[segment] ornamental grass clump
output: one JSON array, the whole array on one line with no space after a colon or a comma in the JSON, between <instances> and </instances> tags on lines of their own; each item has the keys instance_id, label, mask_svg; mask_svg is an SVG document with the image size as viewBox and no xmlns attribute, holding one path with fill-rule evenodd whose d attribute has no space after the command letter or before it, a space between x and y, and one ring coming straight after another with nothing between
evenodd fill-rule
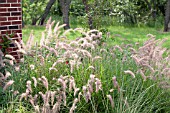
<instances>
[{"instance_id":1,"label":"ornamental grass clump","mask_svg":"<svg viewBox=\"0 0 170 113\"><path fill-rule=\"evenodd\" d=\"M160 80L161 83L164 82L166 83L164 84L160 84L161 87L164 88L169 87L170 85L166 82L169 81L170 75L170 58L169 51L168 49L163 47L163 43L168 39L156 40L155 37L152 35L150 34L148 35L150 39L145 42L144 42L143 46L138 48L136 53L132 54L132 57L139 68L138 72L139 72L143 79L146 81L147 78L154 80ZM149 76L146 76L148 75L149 72ZM144 74L148 74L146 75Z\"/></svg>"},{"instance_id":2,"label":"ornamental grass clump","mask_svg":"<svg viewBox=\"0 0 170 113\"><path fill-rule=\"evenodd\" d=\"M13 83L13 91L19 90L19 95L15 96L17 100L11 105L13 109L22 112L51 113L60 113L64 112L69 113L98 113L96 112L103 113L105 112L110 113L137 113L141 112L145 113L150 112L169 112L170 110L168 106L170 105L169 99L170 95L169 91L164 89L166 84L166 89L168 88L169 80L169 50L162 48L162 42L152 38L145 42L141 47L137 44L108 45L103 43L103 34L97 30L86 31L83 29L77 28L64 31L60 30L66 25L54 24L51 19L47 21L46 30L42 33L42 37L40 41L40 44L34 43L34 36L33 31L31 34L26 45L16 41L14 42L19 49L18 52L24 54L24 62L20 64L20 70L14 78L9 84ZM79 37L72 40L68 38L71 33L76 33L80 35ZM10 56L6 56L9 60L15 60ZM159 54L157 59L155 54ZM11 77L9 73L5 74Z\"/></svg>"}]
</instances>

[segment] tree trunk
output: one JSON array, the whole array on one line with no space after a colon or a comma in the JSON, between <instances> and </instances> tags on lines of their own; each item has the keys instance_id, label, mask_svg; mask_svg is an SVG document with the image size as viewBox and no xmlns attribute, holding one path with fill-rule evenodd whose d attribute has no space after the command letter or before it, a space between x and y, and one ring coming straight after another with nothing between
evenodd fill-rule
<instances>
[{"instance_id":1,"label":"tree trunk","mask_svg":"<svg viewBox=\"0 0 170 113\"><path fill-rule=\"evenodd\" d=\"M43 15L41 17L39 25L43 25L45 20L47 17L53 4L54 4L56 0L50 0L47 5Z\"/></svg>"},{"instance_id":2,"label":"tree trunk","mask_svg":"<svg viewBox=\"0 0 170 113\"><path fill-rule=\"evenodd\" d=\"M35 18L32 19L32 24L30 25L36 25L37 21L39 20Z\"/></svg>"},{"instance_id":3,"label":"tree trunk","mask_svg":"<svg viewBox=\"0 0 170 113\"><path fill-rule=\"evenodd\" d=\"M170 25L170 0L167 0L166 10L165 15L164 28L164 32L168 32L170 29L168 25L169 23Z\"/></svg>"},{"instance_id":4,"label":"tree trunk","mask_svg":"<svg viewBox=\"0 0 170 113\"><path fill-rule=\"evenodd\" d=\"M59 0L60 5L61 7L63 19L63 23L67 25L63 28L65 29L69 29L70 28L69 19L69 12L71 1L72 0Z\"/></svg>"},{"instance_id":5,"label":"tree trunk","mask_svg":"<svg viewBox=\"0 0 170 113\"><path fill-rule=\"evenodd\" d=\"M86 13L87 13L88 19L89 28L92 29L94 29L93 23L93 19L91 15L90 16L89 4L87 2L89 1L85 0L82 0L83 4L84 4Z\"/></svg>"}]
</instances>

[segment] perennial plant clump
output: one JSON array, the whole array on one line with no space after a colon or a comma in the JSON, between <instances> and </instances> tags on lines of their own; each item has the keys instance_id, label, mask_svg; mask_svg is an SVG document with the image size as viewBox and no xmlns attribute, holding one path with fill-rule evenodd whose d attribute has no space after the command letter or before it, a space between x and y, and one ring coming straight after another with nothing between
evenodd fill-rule
<instances>
[{"instance_id":1,"label":"perennial plant clump","mask_svg":"<svg viewBox=\"0 0 170 113\"><path fill-rule=\"evenodd\" d=\"M79 28L62 31L61 28L65 26L58 23L54 27L54 23L49 19L46 26L46 30L42 33L42 37L40 41L40 44L34 43L34 36L32 32L26 44L19 42L14 42L18 48L18 53L24 55L24 60L22 59L20 65L17 72L18 76L6 83L3 87L4 91L6 90L8 86L13 84L13 91L18 92L14 97L16 98L15 103L20 102L19 106L16 105L13 109L21 111L25 108L25 111L33 111L39 113L52 113L67 112L71 113L75 112L80 113L93 113L114 112L118 113L159 112L168 112L170 111L169 107L170 103L168 99L170 95L168 90L170 86L169 84L170 70L169 50L162 47L163 40L156 40L156 38L151 35L148 41L144 42L143 46L138 47L138 44L116 45L110 47L102 40L103 34L97 30L86 31L83 29ZM72 33L70 32L80 32L82 35L74 40L70 40L66 37ZM20 75L24 78L20 78L20 82L22 82L22 86L18 89L15 80L18 80ZM15 60L11 55L5 55L11 62ZM6 69L5 76L2 72L3 77L7 78L10 74ZM4 60L3 54L0 54L0 58ZM11 78L15 76L15 69ZM4 66L4 61L0 63Z\"/></svg>"}]
</instances>

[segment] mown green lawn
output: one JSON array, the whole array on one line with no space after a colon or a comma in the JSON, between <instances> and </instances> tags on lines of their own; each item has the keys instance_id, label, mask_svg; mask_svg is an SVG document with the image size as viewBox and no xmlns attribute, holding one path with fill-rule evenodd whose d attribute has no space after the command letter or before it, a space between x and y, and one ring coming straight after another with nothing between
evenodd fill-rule
<instances>
[{"instance_id":1,"label":"mown green lawn","mask_svg":"<svg viewBox=\"0 0 170 113\"><path fill-rule=\"evenodd\" d=\"M136 27L118 26L108 26L110 27L106 27L110 33L110 37L111 38L107 39L107 44L121 44L122 40L127 40L127 43L140 42L142 42L148 39L147 34L151 34L155 36L157 40L158 39L162 39L165 38L169 39L165 42L164 46L168 48L170 48L170 33L166 33L162 32L162 29L158 29L149 27ZM39 41L41 37L41 31L42 33L45 29L45 26L26 26L23 30L23 41L26 42L29 36L32 29L35 37L35 41L39 42ZM68 36L70 37L68 38L72 39L77 38L78 34L74 33L70 33L72 34ZM105 36L106 36L106 34L102 34Z\"/></svg>"}]
</instances>

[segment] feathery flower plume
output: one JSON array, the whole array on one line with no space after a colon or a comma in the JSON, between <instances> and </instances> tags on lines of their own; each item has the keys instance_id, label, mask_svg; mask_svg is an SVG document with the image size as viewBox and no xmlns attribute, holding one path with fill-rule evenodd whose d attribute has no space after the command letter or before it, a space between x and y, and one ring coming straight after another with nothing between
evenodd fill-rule
<instances>
[{"instance_id":1,"label":"feathery flower plume","mask_svg":"<svg viewBox=\"0 0 170 113\"><path fill-rule=\"evenodd\" d=\"M30 50L32 46L34 41L33 42L34 39L33 30L32 30L29 38L27 42L26 47L25 49Z\"/></svg>"},{"instance_id":2,"label":"feathery flower plume","mask_svg":"<svg viewBox=\"0 0 170 113\"><path fill-rule=\"evenodd\" d=\"M74 90L75 88L75 82L74 77L71 76L69 79L70 83L69 81L69 92L71 92L73 88Z\"/></svg>"},{"instance_id":3,"label":"feathery flower plume","mask_svg":"<svg viewBox=\"0 0 170 113\"><path fill-rule=\"evenodd\" d=\"M96 87L96 93L100 90L102 90L102 85L101 81L97 78L95 78L96 82L95 81Z\"/></svg>"},{"instance_id":4,"label":"feathery flower plume","mask_svg":"<svg viewBox=\"0 0 170 113\"><path fill-rule=\"evenodd\" d=\"M32 78L34 82L34 87L38 86L37 85L37 81L35 77L32 77Z\"/></svg>"},{"instance_id":5,"label":"feathery flower plume","mask_svg":"<svg viewBox=\"0 0 170 113\"><path fill-rule=\"evenodd\" d=\"M100 32L98 30L94 29L89 31L86 33L89 34L96 32Z\"/></svg>"},{"instance_id":6,"label":"feathery flower plume","mask_svg":"<svg viewBox=\"0 0 170 113\"><path fill-rule=\"evenodd\" d=\"M85 99L87 103L90 99L91 101L91 94L88 90L85 95Z\"/></svg>"},{"instance_id":7,"label":"feathery flower plume","mask_svg":"<svg viewBox=\"0 0 170 113\"><path fill-rule=\"evenodd\" d=\"M161 73L161 74L165 74L166 76L166 74L169 75L170 78L170 72L170 68L164 68ZM169 74L168 74L168 73L169 73Z\"/></svg>"},{"instance_id":8,"label":"feathery flower plume","mask_svg":"<svg viewBox=\"0 0 170 113\"><path fill-rule=\"evenodd\" d=\"M93 69L91 70L95 70L96 69L92 66L90 66L85 70Z\"/></svg>"},{"instance_id":9,"label":"feathery flower plume","mask_svg":"<svg viewBox=\"0 0 170 113\"><path fill-rule=\"evenodd\" d=\"M7 82L3 88L3 92L4 91L15 82L12 80L11 80Z\"/></svg>"},{"instance_id":10,"label":"feathery flower plume","mask_svg":"<svg viewBox=\"0 0 170 113\"><path fill-rule=\"evenodd\" d=\"M18 52L26 55L28 53L23 49L17 49L19 50L15 50Z\"/></svg>"},{"instance_id":11,"label":"feathery flower plume","mask_svg":"<svg viewBox=\"0 0 170 113\"><path fill-rule=\"evenodd\" d=\"M46 30L49 29L49 26L51 23L52 18L50 17L47 22L46 25Z\"/></svg>"},{"instance_id":12,"label":"feathery flower plume","mask_svg":"<svg viewBox=\"0 0 170 113\"><path fill-rule=\"evenodd\" d=\"M24 97L26 100L29 94L30 93L28 89L26 89L26 92L21 94L20 99L21 102Z\"/></svg>"},{"instance_id":13,"label":"feathery flower plume","mask_svg":"<svg viewBox=\"0 0 170 113\"><path fill-rule=\"evenodd\" d=\"M61 85L64 92L66 91L66 86L67 88L66 83L61 77L57 79L59 80L58 81Z\"/></svg>"},{"instance_id":14,"label":"feathery flower plume","mask_svg":"<svg viewBox=\"0 0 170 113\"><path fill-rule=\"evenodd\" d=\"M113 92L114 90L115 89L110 89L109 92Z\"/></svg>"},{"instance_id":15,"label":"feathery flower plume","mask_svg":"<svg viewBox=\"0 0 170 113\"><path fill-rule=\"evenodd\" d=\"M51 38L52 38L52 27L50 23L49 27L47 37L45 41L46 45L47 44L49 43Z\"/></svg>"},{"instance_id":16,"label":"feathery flower plume","mask_svg":"<svg viewBox=\"0 0 170 113\"><path fill-rule=\"evenodd\" d=\"M90 78L91 82L94 82L95 80L95 75L94 74L90 74Z\"/></svg>"},{"instance_id":17,"label":"feathery flower plume","mask_svg":"<svg viewBox=\"0 0 170 113\"><path fill-rule=\"evenodd\" d=\"M58 71L56 68L52 67L48 69L50 70L48 71L55 70L57 73Z\"/></svg>"},{"instance_id":18,"label":"feathery flower plume","mask_svg":"<svg viewBox=\"0 0 170 113\"><path fill-rule=\"evenodd\" d=\"M149 68L152 73L156 72L155 71L151 66L147 64L143 64L142 66L145 66Z\"/></svg>"},{"instance_id":19,"label":"feathery flower plume","mask_svg":"<svg viewBox=\"0 0 170 113\"><path fill-rule=\"evenodd\" d=\"M119 46L118 45L114 46L114 50L115 49L117 48L120 52L123 52L123 49Z\"/></svg>"},{"instance_id":20,"label":"feathery flower plume","mask_svg":"<svg viewBox=\"0 0 170 113\"><path fill-rule=\"evenodd\" d=\"M141 75L141 77L142 77L145 82L147 78L148 77L146 77L141 69L139 71Z\"/></svg>"},{"instance_id":21,"label":"feathery flower plume","mask_svg":"<svg viewBox=\"0 0 170 113\"><path fill-rule=\"evenodd\" d=\"M120 87L116 79L116 76L115 76L113 77L112 78L113 84L115 88L117 88L120 93Z\"/></svg>"},{"instance_id":22,"label":"feathery flower plume","mask_svg":"<svg viewBox=\"0 0 170 113\"><path fill-rule=\"evenodd\" d=\"M139 65L140 61L139 63L139 60L136 55L132 55L131 57L132 57L135 62L135 63Z\"/></svg>"},{"instance_id":23,"label":"feathery flower plume","mask_svg":"<svg viewBox=\"0 0 170 113\"><path fill-rule=\"evenodd\" d=\"M79 92L78 97L79 102L80 102L82 94L82 92Z\"/></svg>"},{"instance_id":24,"label":"feathery flower plume","mask_svg":"<svg viewBox=\"0 0 170 113\"><path fill-rule=\"evenodd\" d=\"M74 67L76 65L76 61L74 60L70 60L69 64L70 62L70 72L73 73Z\"/></svg>"},{"instance_id":25,"label":"feathery flower plume","mask_svg":"<svg viewBox=\"0 0 170 113\"><path fill-rule=\"evenodd\" d=\"M41 96L45 104L46 99L46 95L41 92L38 93L41 95Z\"/></svg>"},{"instance_id":26,"label":"feathery flower plume","mask_svg":"<svg viewBox=\"0 0 170 113\"><path fill-rule=\"evenodd\" d=\"M5 57L11 59L11 60L15 60L15 59L12 55L6 54Z\"/></svg>"},{"instance_id":27,"label":"feathery flower plume","mask_svg":"<svg viewBox=\"0 0 170 113\"><path fill-rule=\"evenodd\" d=\"M74 96L76 96L78 92L80 89L81 88L75 88L74 91Z\"/></svg>"},{"instance_id":28,"label":"feathery flower plume","mask_svg":"<svg viewBox=\"0 0 170 113\"><path fill-rule=\"evenodd\" d=\"M127 108L129 108L129 103L128 105L127 96L125 100L124 101L124 102Z\"/></svg>"},{"instance_id":29,"label":"feathery flower plume","mask_svg":"<svg viewBox=\"0 0 170 113\"><path fill-rule=\"evenodd\" d=\"M65 26L67 25L65 24L58 26L55 27L54 32L55 33L60 29L64 27Z\"/></svg>"},{"instance_id":30,"label":"feathery flower plume","mask_svg":"<svg viewBox=\"0 0 170 113\"><path fill-rule=\"evenodd\" d=\"M11 77L11 73L8 71L4 72L6 73L4 79L5 81L10 75Z\"/></svg>"},{"instance_id":31,"label":"feathery flower plume","mask_svg":"<svg viewBox=\"0 0 170 113\"><path fill-rule=\"evenodd\" d=\"M96 57L92 58L92 62L96 61L94 60L102 59L102 57L98 56L94 56Z\"/></svg>"},{"instance_id":32,"label":"feathery flower plume","mask_svg":"<svg viewBox=\"0 0 170 113\"><path fill-rule=\"evenodd\" d=\"M27 84L26 86L30 93L32 92L31 84L31 80L30 82L28 79Z\"/></svg>"},{"instance_id":33,"label":"feathery flower plume","mask_svg":"<svg viewBox=\"0 0 170 113\"><path fill-rule=\"evenodd\" d=\"M91 80L89 80L87 86L89 92L92 93L93 91L93 84Z\"/></svg>"},{"instance_id":34,"label":"feathery flower plume","mask_svg":"<svg viewBox=\"0 0 170 113\"><path fill-rule=\"evenodd\" d=\"M55 91L51 91L51 104L54 105L54 102L55 96L57 92Z\"/></svg>"},{"instance_id":35,"label":"feathery flower plume","mask_svg":"<svg viewBox=\"0 0 170 113\"><path fill-rule=\"evenodd\" d=\"M69 30L65 30L63 34L63 36L67 36L65 35L71 31L73 31L73 29L67 29Z\"/></svg>"},{"instance_id":36,"label":"feathery flower plume","mask_svg":"<svg viewBox=\"0 0 170 113\"><path fill-rule=\"evenodd\" d=\"M40 42L40 46L41 48L44 44L45 46L45 34L46 33L42 32L42 36Z\"/></svg>"},{"instance_id":37,"label":"feathery flower plume","mask_svg":"<svg viewBox=\"0 0 170 113\"><path fill-rule=\"evenodd\" d=\"M72 106L70 109L70 112L68 113L73 113L76 107L76 102L77 104L78 100L79 99L75 98Z\"/></svg>"},{"instance_id":38,"label":"feathery flower plume","mask_svg":"<svg viewBox=\"0 0 170 113\"><path fill-rule=\"evenodd\" d=\"M128 70L123 72L126 74L130 74L134 79L135 77L135 75L132 71Z\"/></svg>"},{"instance_id":39,"label":"feathery flower plume","mask_svg":"<svg viewBox=\"0 0 170 113\"><path fill-rule=\"evenodd\" d=\"M55 19L51 24L51 27L53 27L55 23Z\"/></svg>"},{"instance_id":40,"label":"feathery flower plume","mask_svg":"<svg viewBox=\"0 0 170 113\"><path fill-rule=\"evenodd\" d=\"M101 54L103 52L107 53L107 50L105 49L100 49Z\"/></svg>"},{"instance_id":41,"label":"feathery flower plume","mask_svg":"<svg viewBox=\"0 0 170 113\"><path fill-rule=\"evenodd\" d=\"M62 91L62 95L64 103L64 106L66 106L66 92L64 91Z\"/></svg>"},{"instance_id":42,"label":"feathery flower plume","mask_svg":"<svg viewBox=\"0 0 170 113\"><path fill-rule=\"evenodd\" d=\"M32 63L30 66L31 71L32 70L36 69L35 68L35 67Z\"/></svg>"},{"instance_id":43,"label":"feathery flower plume","mask_svg":"<svg viewBox=\"0 0 170 113\"><path fill-rule=\"evenodd\" d=\"M13 60L4 59L3 62L9 63L12 67L14 64Z\"/></svg>"},{"instance_id":44,"label":"feathery flower plume","mask_svg":"<svg viewBox=\"0 0 170 113\"><path fill-rule=\"evenodd\" d=\"M114 108L114 103L113 99L111 95L107 95L107 97L110 101L112 108Z\"/></svg>"},{"instance_id":45,"label":"feathery flower plume","mask_svg":"<svg viewBox=\"0 0 170 113\"><path fill-rule=\"evenodd\" d=\"M74 31L78 31L82 32L83 30L83 28L75 28Z\"/></svg>"},{"instance_id":46,"label":"feathery flower plume","mask_svg":"<svg viewBox=\"0 0 170 113\"><path fill-rule=\"evenodd\" d=\"M14 42L20 51L21 48L22 50L21 45L18 41L15 40Z\"/></svg>"},{"instance_id":47,"label":"feathery flower plume","mask_svg":"<svg viewBox=\"0 0 170 113\"><path fill-rule=\"evenodd\" d=\"M53 105L52 112L53 113L59 113L60 109L61 101L61 97L59 95L57 98L56 96L57 102Z\"/></svg>"},{"instance_id":48,"label":"feathery flower plume","mask_svg":"<svg viewBox=\"0 0 170 113\"><path fill-rule=\"evenodd\" d=\"M43 77L42 75L41 80L43 83L43 84L48 91L48 81L46 77L44 75Z\"/></svg>"},{"instance_id":49,"label":"feathery flower plume","mask_svg":"<svg viewBox=\"0 0 170 113\"><path fill-rule=\"evenodd\" d=\"M15 67L14 67L16 71L19 71L20 69L20 65L15 65Z\"/></svg>"}]
</instances>

